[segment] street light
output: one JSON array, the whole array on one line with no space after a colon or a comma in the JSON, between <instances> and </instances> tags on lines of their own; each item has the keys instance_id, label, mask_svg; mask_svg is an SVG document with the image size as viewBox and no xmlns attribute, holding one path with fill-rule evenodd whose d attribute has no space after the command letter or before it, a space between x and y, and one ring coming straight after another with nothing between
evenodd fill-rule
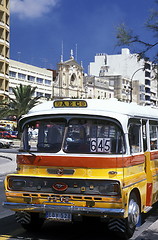
<instances>
[{"instance_id":1,"label":"street light","mask_svg":"<svg viewBox=\"0 0 158 240\"><path fill-rule=\"evenodd\" d=\"M130 81L130 89L131 87L130 96L130 102L132 102L132 93L133 89L132 82L134 76L137 72L141 70L146 70L144 69L146 68L142 67L138 69L132 74Z\"/></svg>"}]
</instances>

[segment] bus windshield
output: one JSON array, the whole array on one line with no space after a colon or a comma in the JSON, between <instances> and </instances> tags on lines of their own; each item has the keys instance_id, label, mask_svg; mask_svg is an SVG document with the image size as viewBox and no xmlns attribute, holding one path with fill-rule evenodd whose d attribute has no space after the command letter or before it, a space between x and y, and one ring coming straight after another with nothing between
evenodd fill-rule
<instances>
[{"instance_id":1,"label":"bus windshield","mask_svg":"<svg viewBox=\"0 0 158 240\"><path fill-rule=\"evenodd\" d=\"M21 145L21 149L26 151L49 152L57 153L61 150L67 153L97 153L116 154L120 154L125 152L125 146L123 132L119 125L109 119L108 120L84 118L71 118L70 120L62 119L47 120L33 121L27 124L24 128Z\"/></svg>"}]
</instances>

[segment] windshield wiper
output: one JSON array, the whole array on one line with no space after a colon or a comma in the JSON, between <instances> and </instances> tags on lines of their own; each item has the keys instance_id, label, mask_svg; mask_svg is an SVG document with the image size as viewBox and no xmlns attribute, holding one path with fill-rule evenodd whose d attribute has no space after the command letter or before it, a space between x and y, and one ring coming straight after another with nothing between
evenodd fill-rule
<instances>
[{"instance_id":1,"label":"windshield wiper","mask_svg":"<svg viewBox=\"0 0 158 240\"><path fill-rule=\"evenodd\" d=\"M25 149L19 149L19 152L26 152L33 156L35 156L37 155L33 153L29 150Z\"/></svg>"}]
</instances>

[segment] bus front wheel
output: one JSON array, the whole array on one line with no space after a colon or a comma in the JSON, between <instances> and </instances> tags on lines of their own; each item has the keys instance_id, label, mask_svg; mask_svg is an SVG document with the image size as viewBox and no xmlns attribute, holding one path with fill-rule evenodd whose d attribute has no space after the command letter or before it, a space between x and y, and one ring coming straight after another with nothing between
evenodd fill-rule
<instances>
[{"instance_id":1,"label":"bus front wheel","mask_svg":"<svg viewBox=\"0 0 158 240\"><path fill-rule=\"evenodd\" d=\"M138 201L138 198L135 192L132 192L129 199L128 212L128 216L126 220L128 237L131 237L133 234L135 230L136 226L139 221L140 217L140 205Z\"/></svg>"},{"instance_id":2,"label":"bus front wheel","mask_svg":"<svg viewBox=\"0 0 158 240\"><path fill-rule=\"evenodd\" d=\"M128 217L125 219L121 219L111 218L109 221L108 226L109 230L113 232L116 236L117 235L123 239L127 239L131 238L135 230L136 226L139 221L140 215L140 205L138 199L138 198L135 192L132 192L129 199L128 210Z\"/></svg>"}]
</instances>

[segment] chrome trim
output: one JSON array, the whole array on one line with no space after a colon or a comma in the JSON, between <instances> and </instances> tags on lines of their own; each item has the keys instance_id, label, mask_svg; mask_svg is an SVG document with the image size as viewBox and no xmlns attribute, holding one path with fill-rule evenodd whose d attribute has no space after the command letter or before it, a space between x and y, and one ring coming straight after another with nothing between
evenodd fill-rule
<instances>
[{"instance_id":1,"label":"chrome trim","mask_svg":"<svg viewBox=\"0 0 158 240\"><path fill-rule=\"evenodd\" d=\"M70 206L64 205L56 205L38 204L33 204L21 203L3 202L2 205L6 208L15 211L19 211L36 212L40 212L45 213L46 211L65 212L69 212L73 214L83 214L103 216L105 215L112 216L118 216L123 217L124 213L124 209L118 208L119 209L109 208L105 208L87 207Z\"/></svg>"},{"instance_id":2,"label":"chrome trim","mask_svg":"<svg viewBox=\"0 0 158 240\"><path fill-rule=\"evenodd\" d=\"M143 179L136 182L134 182L130 184L123 187L121 188L123 189L127 188L139 183L147 180L146 178Z\"/></svg>"},{"instance_id":3,"label":"chrome trim","mask_svg":"<svg viewBox=\"0 0 158 240\"><path fill-rule=\"evenodd\" d=\"M58 168L47 168L47 172L50 174L56 174L61 176L62 175L73 175L75 171L74 169L70 169Z\"/></svg>"}]
</instances>

